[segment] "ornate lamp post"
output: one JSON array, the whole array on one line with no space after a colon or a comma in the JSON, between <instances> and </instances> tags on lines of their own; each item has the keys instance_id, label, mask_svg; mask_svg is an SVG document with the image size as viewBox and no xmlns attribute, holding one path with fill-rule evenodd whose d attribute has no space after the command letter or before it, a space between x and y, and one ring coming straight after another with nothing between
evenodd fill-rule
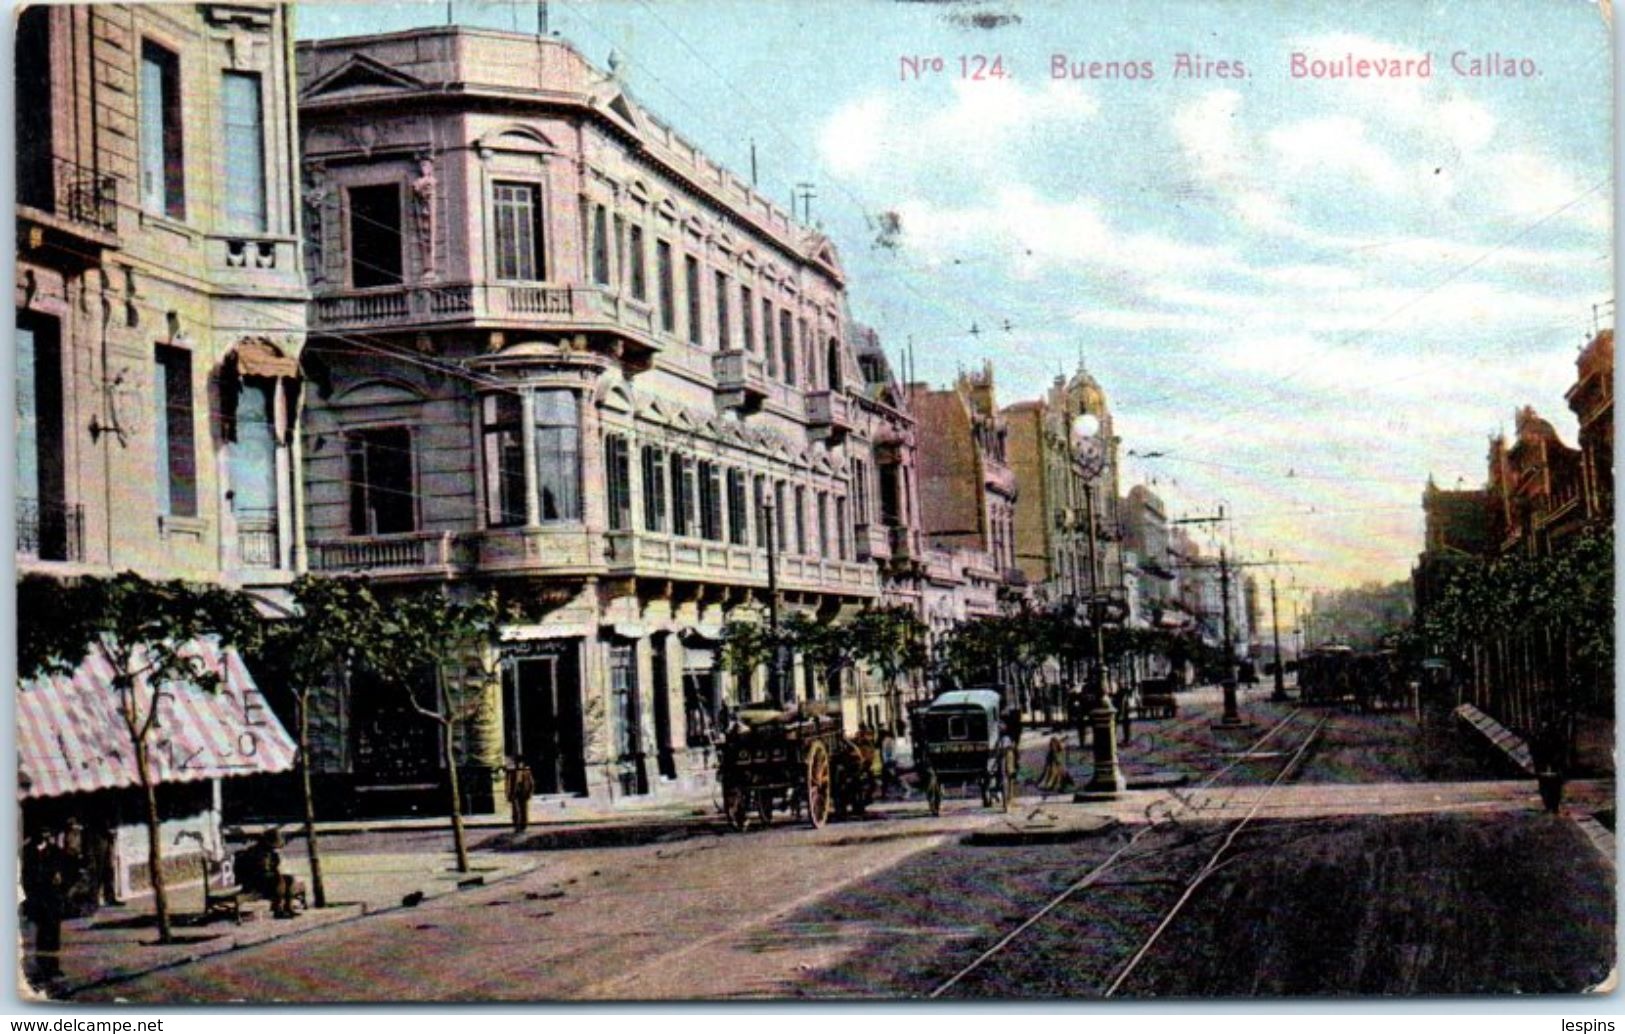
<instances>
[{"instance_id":1,"label":"ornate lamp post","mask_svg":"<svg viewBox=\"0 0 1625 1034\"><path fill-rule=\"evenodd\" d=\"M1099 583L1098 531L1093 482L1105 469L1108 457L1106 442L1102 439L1100 422L1094 415L1085 413L1074 420L1072 431L1076 467L1084 482L1089 572L1089 595L1087 611L1094 642L1089 671L1089 693L1092 705L1089 718L1093 733L1094 772L1083 793L1094 795L1114 795L1126 788L1118 762L1115 723L1116 713L1107 693L1104 660L1104 624L1107 614L1107 602Z\"/></svg>"}]
</instances>

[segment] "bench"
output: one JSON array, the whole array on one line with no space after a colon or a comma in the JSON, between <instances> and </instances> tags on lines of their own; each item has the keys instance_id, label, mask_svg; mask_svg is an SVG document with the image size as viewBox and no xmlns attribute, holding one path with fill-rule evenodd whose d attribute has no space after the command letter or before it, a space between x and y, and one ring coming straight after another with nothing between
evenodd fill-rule
<instances>
[{"instance_id":1,"label":"bench","mask_svg":"<svg viewBox=\"0 0 1625 1034\"><path fill-rule=\"evenodd\" d=\"M218 916L230 916L237 924L241 925L243 888L235 882L233 862L230 857L215 857L204 854L204 923Z\"/></svg>"}]
</instances>

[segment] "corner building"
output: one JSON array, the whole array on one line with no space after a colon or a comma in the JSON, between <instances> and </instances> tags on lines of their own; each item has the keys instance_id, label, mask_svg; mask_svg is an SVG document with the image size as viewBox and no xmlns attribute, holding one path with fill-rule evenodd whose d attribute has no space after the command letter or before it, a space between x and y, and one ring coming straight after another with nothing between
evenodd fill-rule
<instances>
[{"instance_id":1,"label":"corner building","mask_svg":"<svg viewBox=\"0 0 1625 1034\"><path fill-rule=\"evenodd\" d=\"M840 621L880 595L877 538L868 528L875 461L860 404L862 375L848 341L844 275L831 241L791 218L637 105L618 81L559 40L454 27L300 44L299 78L316 396L307 425L310 569L326 573L365 572L379 582L498 589L530 615L504 633L500 678L460 757L477 808L513 758L530 764L541 794L610 798L709 791L720 708L764 696L765 671L740 685L722 668L720 632L728 620L766 620L769 544L775 553L782 612ZM440 781L445 771L429 731L381 687L353 686L326 706L321 767L378 799ZM789 685L798 700L843 694L795 659Z\"/></svg>"}]
</instances>

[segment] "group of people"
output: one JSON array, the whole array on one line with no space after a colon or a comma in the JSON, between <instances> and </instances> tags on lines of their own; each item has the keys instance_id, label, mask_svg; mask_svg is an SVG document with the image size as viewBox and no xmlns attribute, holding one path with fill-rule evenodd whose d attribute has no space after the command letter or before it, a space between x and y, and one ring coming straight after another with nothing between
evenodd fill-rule
<instances>
[{"instance_id":1,"label":"group of people","mask_svg":"<svg viewBox=\"0 0 1625 1034\"><path fill-rule=\"evenodd\" d=\"M859 753L861 771L870 788L871 799L882 799L891 795L901 795L906 791L901 779L897 752L897 738L892 729L882 725L878 730L863 722L852 740Z\"/></svg>"},{"instance_id":2,"label":"group of people","mask_svg":"<svg viewBox=\"0 0 1625 1034\"><path fill-rule=\"evenodd\" d=\"M59 824L40 824L27 833L24 844L21 872L23 914L34 925L37 974L45 980L59 976L63 921L89 915L102 905L119 905L116 875L116 826L111 816L95 815L87 823L74 816Z\"/></svg>"}]
</instances>

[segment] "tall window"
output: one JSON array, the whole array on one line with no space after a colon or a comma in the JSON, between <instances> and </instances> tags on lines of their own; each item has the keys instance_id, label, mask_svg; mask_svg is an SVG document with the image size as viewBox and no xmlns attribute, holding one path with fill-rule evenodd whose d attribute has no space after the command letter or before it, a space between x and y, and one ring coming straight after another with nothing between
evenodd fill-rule
<instances>
[{"instance_id":1,"label":"tall window","mask_svg":"<svg viewBox=\"0 0 1625 1034\"><path fill-rule=\"evenodd\" d=\"M869 490L867 465L862 459L854 458L851 463L852 503L854 520L857 525L862 526L868 524L868 496Z\"/></svg>"},{"instance_id":2,"label":"tall window","mask_svg":"<svg viewBox=\"0 0 1625 1034\"><path fill-rule=\"evenodd\" d=\"M523 430L522 403L514 392L502 392L485 396L482 400L482 457L486 489L486 520L488 527L519 526L527 520L527 482L522 440Z\"/></svg>"},{"instance_id":3,"label":"tall window","mask_svg":"<svg viewBox=\"0 0 1625 1034\"><path fill-rule=\"evenodd\" d=\"M567 390L543 390L535 393L535 448L540 514L542 522L566 522L580 519L580 490L579 401L575 393Z\"/></svg>"},{"instance_id":4,"label":"tall window","mask_svg":"<svg viewBox=\"0 0 1625 1034\"><path fill-rule=\"evenodd\" d=\"M222 81L226 170L226 205L227 225L234 230L264 232L267 227L263 118L261 76L256 73L224 72Z\"/></svg>"},{"instance_id":5,"label":"tall window","mask_svg":"<svg viewBox=\"0 0 1625 1034\"><path fill-rule=\"evenodd\" d=\"M900 466L893 464L881 466L880 492L881 522L888 526L895 527L902 523L900 495L901 483Z\"/></svg>"},{"instance_id":6,"label":"tall window","mask_svg":"<svg viewBox=\"0 0 1625 1034\"><path fill-rule=\"evenodd\" d=\"M662 329L668 333L675 333L676 328L674 271L671 244L663 240L657 240L656 249L660 316Z\"/></svg>"},{"instance_id":7,"label":"tall window","mask_svg":"<svg viewBox=\"0 0 1625 1034\"><path fill-rule=\"evenodd\" d=\"M809 555L809 539L807 525L806 491L804 487L798 485L794 490L794 505L795 531L797 551L799 555Z\"/></svg>"},{"instance_id":8,"label":"tall window","mask_svg":"<svg viewBox=\"0 0 1625 1034\"><path fill-rule=\"evenodd\" d=\"M643 228L635 223L630 226L628 239L631 289L634 299L647 300L647 282L646 259Z\"/></svg>"},{"instance_id":9,"label":"tall window","mask_svg":"<svg viewBox=\"0 0 1625 1034\"><path fill-rule=\"evenodd\" d=\"M149 41L143 41L139 108L140 114L140 171L142 207L150 211L161 212L177 219L185 219L183 144L178 58L174 53Z\"/></svg>"},{"instance_id":10,"label":"tall window","mask_svg":"<svg viewBox=\"0 0 1625 1034\"><path fill-rule=\"evenodd\" d=\"M818 492L816 502L817 508L816 512L818 543L818 552L821 557L827 558L831 556L828 517L828 493Z\"/></svg>"},{"instance_id":11,"label":"tall window","mask_svg":"<svg viewBox=\"0 0 1625 1034\"><path fill-rule=\"evenodd\" d=\"M787 529L790 516L788 512L786 483L778 480L775 484L775 551L782 554L788 552L789 544Z\"/></svg>"},{"instance_id":12,"label":"tall window","mask_svg":"<svg viewBox=\"0 0 1625 1034\"><path fill-rule=\"evenodd\" d=\"M766 491L766 477L761 475L756 475L753 479L753 499L755 519L755 545L765 548L767 544L768 518L768 512L765 504L767 500Z\"/></svg>"},{"instance_id":13,"label":"tall window","mask_svg":"<svg viewBox=\"0 0 1625 1034\"><path fill-rule=\"evenodd\" d=\"M837 542L837 554L840 560L844 561L849 559L848 548L847 504L845 497L836 497L835 502L835 530Z\"/></svg>"},{"instance_id":14,"label":"tall window","mask_svg":"<svg viewBox=\"0 0 1625 1034\"><path fill-rule=\"evenodd\" d=\"M497 182L493 186L493 209L496 257L496 275L499 280L537 281L545 278L540 245L540 209L538 189L534 184Z\"/></svg>"},{"instance_id":15,"label":"tall window","mask_svg":"<svg viewBox=\"0 0 1625 1034\"><path fill-rule=\"evenodd\" d=\"M791 386L795 386L797 382L794 341L792 334L792 315L788 309L780 310L779 323L780 346L782 353L782 366L784 381Z\"/></svg>"},{"instance_id":16,"label":"tall window","mask_svg":"<svg viewBox=\"0 0 1625 1034\"><path fill-rule=\"evenodd\" d=\"M779 358L774 334L773 307L769 299L763 297L761 307L762 335L767 376L778 378Z\"/></svg>"},{"instance_id":17,"label":"tall window","mask_svg":"<svg viewBox=\"0 0 1625 1034\"><path fill-rule=\"evenodd\" d=\"M701 460L698 464L698 482L701 537L709 541L721 541L723 536L722 531L722 508L720 496L720 483L719 470L713 462Z\"/></svg>"},{"instance_id":18,"label":"tall window","mask_svg":"<svg viewBox=\"0 0 1625 1034\"><path fill-rule=\"evenodd\" d=\"M160 345L155 348L155 429L159 512L163 515L193 517L197 515L197 468L194 429L191 353L186 350Z\"/></svg>"},{"instance_id":19,"label":"tall window","mask_svg":"<svg viewBox=\"0 0 1625 1034\"><path fill-rule=\"evenodd\" d=\"M692 345L699 346L702 342L702 309L700 268L698 260L693 255L685 255L685 283L687 302L688 326L688 340Z\"/></svg>"},{"instance_id":20,"label":"tall window","mask_svg":"<svg viewBox=\"0 0 1625 1034\"><path fill-rule=\"evenodd\" d=\"M736 468L730 468L727 472L728 541L736 545L745 545L747 541L747 524L746 509L747 505L746 478L744 472Z\"/></svg>"},{"instance_id":21,"label":"tall window","mask_svg":"<svg viewBox=\"0 0 1625 1034\"><path fill-rule=\"evenodd\" d=\"M358 289L400 284L403 278L402 217L401 190L399 183L349 187L349 224L352 285Z\"/></svg>"},{"instance_id":22,"label":"tall window","mask_svg":"<svg viewBox=\"0 0 1625 1034\"><path fill-rule=\"evenodd\" d=\"M815 371L815 364L812 358L813 349L808 345L808 321L804 318L798 318L797 323L797 339L800 345L799 351L806 364L804 383L808 390L814 390L817 386Z\"/></svg>"},{"instance_id":23,"label":"tall window","mask_svg":"<svg viewBox=\"0 0 1625 1034\"><path fill-rule=\"evenodd\" d=\"M18 552L47 560L78 559L78 540L66 503L63 402L59 320L31 313L21 313L16 324L16 460L14 476Z\"/></svg>"},{"instance_id":24,"label":"tall window","mask_svg":"<svg viewBox=\"0 0 1625 1034\"><path fill-rule=\"evenodd\" d=\"M618 213L613 216L614 240L617 253L618 281L623 286L628 283L628 252L625 229L625 219Z\"/></svg>"},{"instance_id":25,"label":"tall window","mask_svg":"<svg viewBox=\"0 0 1625 1034\"><path fill-rule=\"evenodd\" d=\"M48 6L30 5L18 15L15 46L14 111L17 151L17 202L48 212L55 210L53 126L53 83L50 21L53 14Z\"/></svg>"},{"instance_id":26,"label":"tall window","mask_svg":"<svg viewBox=\"0 0 1625 1034\"><path fill-rule=\"evenodd\" d=\"M255 378L243 383L237 395L234 422L235 440L230 443L228 453L232 510L238 522L239 532L273 529L278 503L275 472L276 442L273 408L273 386L271 381Z\"/></svg>"},{"instance_id":27,"label":"tall window","mask_svg":"<svg viewBox=\"0 0 1625 1034\"><path fill-rule=\"evenodd\" d=\"M740 302L741 322L744 351L755 353L756 347L754 320L753 295L749 287L740 285Z\"/></svg>"},{"instance_id":28,"label":"tall window","mask_svg":"<svg viewBox=\"0 0 1625 1034\"><path fill-rule=\"evenodd\" d=\"M605 437L605 449L608 513L608 526L610 530L626 530L631 528L632 521L631 504L631 467L629 443L625 435L611 434Z\"/></svg>"},{"instance_id":29,"label":"tall window","mask_svg":"<svg viewBox=\"0 0 1625 1034\"><path fill-rule=\"evenodd\" d=\"M719 351L728 351L731 346L731 330L729 317L728 278L725 273L717 272L715 276L715 293L717 313L717 343Z\"/></svg>"},{"instance_id":30,"label":"tall window","mask_svg":"<svg viewBox=\"0 0 1625 1034\"><path fill-rule=\"evenodd\" d=\"M696 506L695 461L691 458L674 452L669 459L673 486L673 533L682 536L693 536L698 529Z\"/></svg>"},{"instance_id":31,"label":"tall window","mask_svg":"<svg viewBox=\"0 0 1625 1034\"><path fill-rule=\"evenodd\" d=\"M590 235L591 247L592 277L595 284L608 285L610 281L610 271L608 229L608 210L603 204L592 205Z\"/></svg>"},{"instance_id":32,"label":"tall window","mask_svg":"<svg viewBox=\"0 0 1625 1034\"><path fill-rule=\"evenodd\" d=\"M350 512L350 534L355 535L380 535L413 532L417 526L415 485L413 475L411 432L403 426L358 430L347 435Z\"/></svg>"},{"instance_id":33,"label":"tall window","mask_svg":"<svg viewBox=\"0 0 1625 1034\"><path fill-rule=\"evenodd\" d=\"M666 531L667 497L666 482L665 451L657 446L644 445L641 452L645 529L651 532Z\"/></svg>"}]
</instances>

